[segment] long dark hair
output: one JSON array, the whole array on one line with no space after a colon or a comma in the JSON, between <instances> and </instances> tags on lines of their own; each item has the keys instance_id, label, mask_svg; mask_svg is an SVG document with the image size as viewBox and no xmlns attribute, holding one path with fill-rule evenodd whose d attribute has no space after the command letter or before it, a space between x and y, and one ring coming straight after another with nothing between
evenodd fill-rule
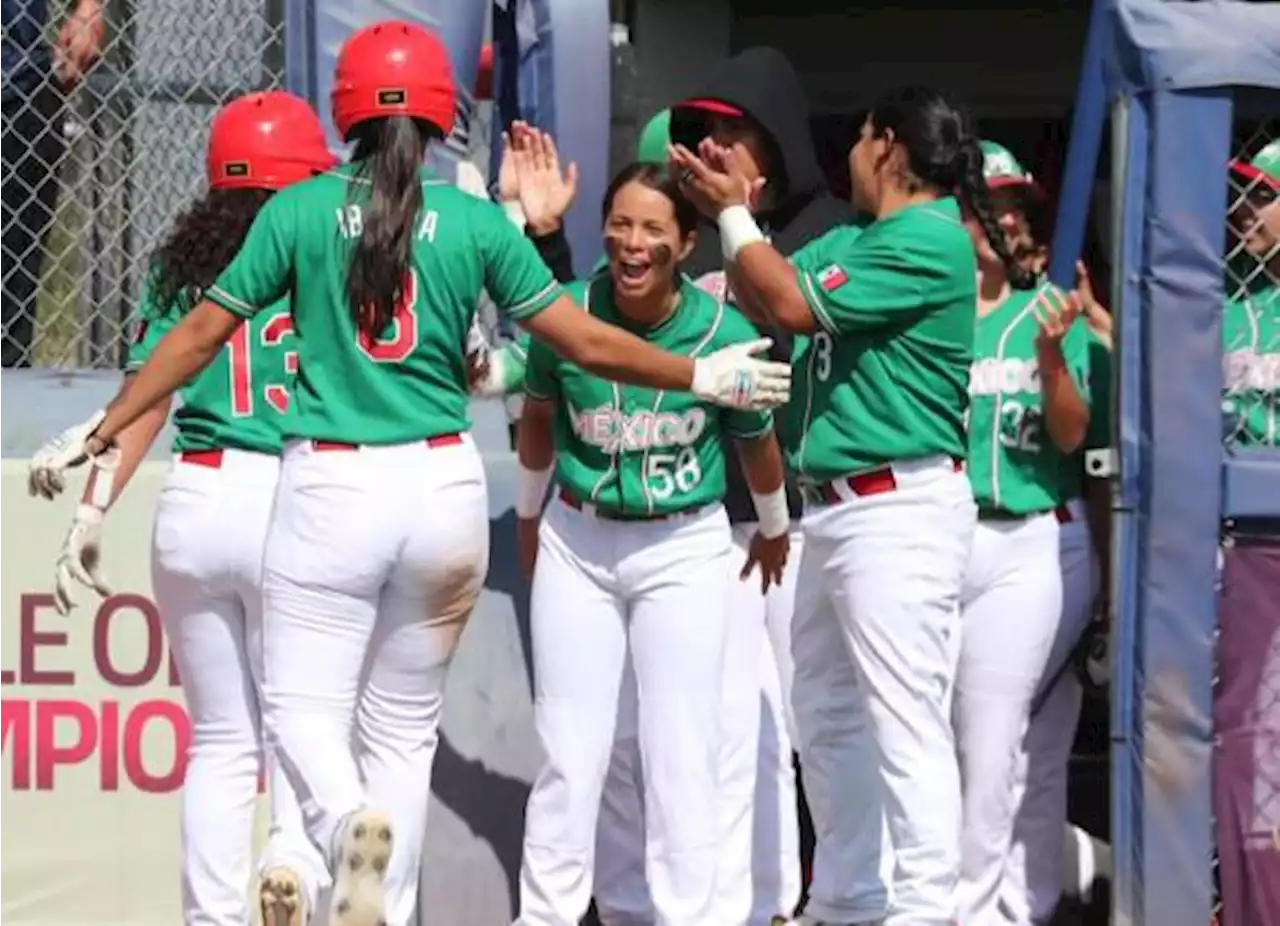
<instances>
[{"instance_id":1,"label":"long dark hair","mask_svg":"<svg viewBox=\"0 0 1280 926\"><path fill-rule=\"evenodd\" d=\"M351 159L358 165L350 197L362 206L362 232L351 254L347 284L348 303L357 327L371 338L379 336L394 319L396 302L402 295L405 275L410 266L413 237L423 200L420 170L428 143L440 137L440 131L425 121L405 116L388 116L357 123L347 135L356 145ZM366 198L361 181L368 183L370 190Z\"/></svg>"},{"instance_id":2,"label":"long dark hair","mask_svg":"<svg viewBox=\"0 0 1280 926\"><path fill-rule=\"evenodd\" d=\"M602 225L607 220L618 192L629 183L635 182L660 193L671 201L678 227L683 238L696 230L699 221L697 209L680 191L677 178L670 173L666 165L635 161L625 166L613 177L604 194L601 206L601 217Z\"/></svg>"},{"instance_id":3,"label":"long dark hair","mask_svg":"<svg viewBox=\"0 0 1280 926\"><path fill-rule=\"evenodd\" d=\"M199 300L203 291L211 286L239 251L255 218L274 191L262 189L244 188L224 190L211 190L177 217L167 238L152 254L152 292L156 305L168 311L181 297L193 303Z\"/></svg>"},{"instance_id":4,"label":"long dark hair","mask_svg":"<svg viewBox=\"0 0 1280 926\"><path fill-rule=\"evenodd\" d=\"M969 117L934 89L916 86L909 86L886 93L875 102L868 115L874 135L881 138L887 129L893 132L895 142L901 144L906 154L910 173L909 184L930 188L944 194L954 193L968 212L975 217L1013 285L1018 288L1031 288L1035 282L1034 277L1017 263L998 224L987 184L983 175L983 155L978 134Z\"/></svg>"}]
</instances>

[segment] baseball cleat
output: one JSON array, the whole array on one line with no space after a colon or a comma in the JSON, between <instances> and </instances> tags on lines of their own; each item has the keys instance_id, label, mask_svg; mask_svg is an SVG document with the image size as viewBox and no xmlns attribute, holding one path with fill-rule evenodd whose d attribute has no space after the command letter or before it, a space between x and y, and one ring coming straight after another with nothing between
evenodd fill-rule
<instances>
[{"instance_id":1,"label":"baseball cleat","mask_svg":"<svg viewBox=\"0 0 1280 926\"><path fill-rule=\"evenodd\" d=\"M307 919L306 903L300 879L294 871L286 867L273 867L264 872L260 881L258 893L262 926L305 926Z\"/></svg>"},{"instance_id":2,"label":"baseball cleat","mask_svg":"<svg viewBox=\"0 0 1280 926\"><path fill-rule=\"evenodd\" d=\"M392 828L387 814L372 810L362 810L349 815L342 828L333 865L334 886L330 918L331 926L386 926L385 902L383 881L392 849Z\"/></svg>"}]
</instances>

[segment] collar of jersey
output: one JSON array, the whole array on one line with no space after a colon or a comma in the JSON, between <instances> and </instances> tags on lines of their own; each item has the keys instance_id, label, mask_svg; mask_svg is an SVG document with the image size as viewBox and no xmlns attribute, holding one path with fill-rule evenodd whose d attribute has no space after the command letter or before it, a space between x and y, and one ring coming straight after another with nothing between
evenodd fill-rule
<instances>
[{"instance_id":1,"label":"collar of jersey","mask_svg":"<svg viewBox=\"0 0 1280 926\"><path fill-rule=\"evenodd\" d=\"M938 219L955 224L961 225L960 211L958 202L954 197L948 196L933 200L909 204L890 216L872 223L867 229L877 226L884 226L894 223L903 218L908 218L930 213Z\"/></svg>"},{"instance_id":2,"label":"collar of jersey","mask_svg":"<svg viewBox=\"0 0 1280 926\"><path fill-rule=\"evenodd\" d=\"M670 330L677 321L691 310L695 300L704 294L682 273L679 293L679 300L673 311L655 327L645 327L637 324L626 317L617 307L613 298L613 289L611 277L607 269L588 281L588 289L595 287L588 298L593 306L604 308L608 314L610 322L647 340L651 340ZM599 314L596 310L591 314Z\"/></svg>"},{"instance_id":3,"label":"collar of jersey","mask_svg":"<svg viewBox=\"0 0 1280 926\"><path fill-rule=\"evenodd\" d=\"M358 165L352 161L330 169L327 174L339 177L351 183L366 185L371 181L366 177L357 176ZM420 170L420 178L423 185L442 185L448 183L436 174L431 168L424 165Z\"/></svg>"}]
</instances>

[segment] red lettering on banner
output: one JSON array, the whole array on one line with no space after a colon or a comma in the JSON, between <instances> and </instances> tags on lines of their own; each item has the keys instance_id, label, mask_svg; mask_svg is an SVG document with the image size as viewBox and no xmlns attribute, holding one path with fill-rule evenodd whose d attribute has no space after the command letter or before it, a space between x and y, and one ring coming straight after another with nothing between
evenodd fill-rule
<instances>
[{"instance_id":1,"label":"red lettering on banner","mask_svg":"<svg viewBox=\"0 0 1280 926\"><path fill-rule=\"evenodd\" d=\"M20 684L33 685L71 685L75 683L74 673L69 670L40 670L36 664L36 650L41 646L65 648L68 638L64 631L41 631L36 629L37 609L43 608L54 609L54 597L49 594L22 594L20 601L19 660L18 680Z\"/></svg>"},{"instance_id":2,"label":"red lettering on banner","mask_svg":"<svg viewBox=\"0 0 1280 926\"><path fill-rule=\"evenodd\" d=\"M127 777L136 788L147 793L167 793L181 787L185 774L187 753L191 734L189 720L185 712L179 705L166 701L150 701L137 705L129 714L124 725L124 766ZM149 773L143 765L141 744L143 731L148 722L154 719L169 721L174 737L174 753L169 770L164 774L156 776Z\"/></svg>"},{"instance_id":3,"label":"red lettering on banner","mask_svg":"<svg viewBox=\"0 0 1280 926\"><path fill-rule=\"evenodd\" d=\"M101 706L99 766L100 790L109 792L119 790L119 704L113 701L106 701Z\"/></svg>"},{"instance_id":4,"label":"red lettering on banner","mask_svg":"<svg viewBox=\"0 0 1280 926\"><path fill-rule=\"evenodd\" d=\"M133 594L123 594L110 597L101 604L94 621L93 636L93 659L99 675L108 683L117 687L140 687L149 683L158 674L165 651L164 640L159 613L154 604L144 596ZM109 644L111 623L116 614L124 609L132 609L142 614L146 624L147 646L146 654L141 668L131 673L121 670L114 665Z\"/></svg>"},{"instance_id":5,"label":"red lettering on banner","mask_svg":"<svg viewBox=\"0 0 1280 926\"><path fill-rule=\"evenodd\" d=\"M14 790L20 791L30 789L30 702L25 700L6 700L0 703L0 726L3 730L3 752L11 757L13 769L12 778Z\"/></svg>"},{"instance_id":6,"label":"red lettering on banner","mask_svg":"<svg viewBox=\"0 0 1280 926\"><path fill-rule=\"evenodd\" d=\"M71 700L34 701L15 699L3 701L4 754L11 764L11 791L25 791L33 788L38 791L56 791L58 767L78 766L97 757L99 786L102 791L119 791L122 771L133 788L148 793L169 793L181 787L185 776L187 753L191 738L190 722L182 705L164 700L145 701L125 709L124 724L120 722L121 708L117 701L105 701L96 706ZM143 761L143 737L163 735L166 724L173 742L173 752L159 768L148 768ZM32 737L32 715L34 711L34 743Z\"/></svg>"},{"instance_id":7,"label":"red lettering on banner","mask_svg":"<svg viewBox=\"0 0 1280 926\"><path fill-rule=\"evenodd\" d=\"M35 773L36 790L52 790L54 786L54 772L57 765L75 765L91 757L97 743L97 723L92 709L84 703L67 700L36 702L36 750ZM74 721L76 731L72 743L59 744L58 722L61 718Z\"/></svg>"}]
</instances>

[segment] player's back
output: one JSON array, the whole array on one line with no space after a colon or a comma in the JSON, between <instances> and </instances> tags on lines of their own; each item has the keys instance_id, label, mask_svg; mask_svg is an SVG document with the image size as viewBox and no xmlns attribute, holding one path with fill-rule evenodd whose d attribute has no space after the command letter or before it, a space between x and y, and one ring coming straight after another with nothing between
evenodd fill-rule
<instances>
[{"instance_id":1,"label":"player's back","mask_svg":"<svg viewBox=\"0 0 1280 926\"><path fill-rule=\"evenodd\" d=\"M424 169L421 176L422 206L413 221L411 260L393 322L376 339L358 331L346 288L352 253L370 214L371 186L355 165L347 165L277 194L292 215L295 277L293 284L295 325L300 343L295 405L286 428L287 436L365 444L399 443L468 429L465 342L488 269L487 242L494 224L508 222L498 207L469 195Z\"/></svg>"}]
</instances>

